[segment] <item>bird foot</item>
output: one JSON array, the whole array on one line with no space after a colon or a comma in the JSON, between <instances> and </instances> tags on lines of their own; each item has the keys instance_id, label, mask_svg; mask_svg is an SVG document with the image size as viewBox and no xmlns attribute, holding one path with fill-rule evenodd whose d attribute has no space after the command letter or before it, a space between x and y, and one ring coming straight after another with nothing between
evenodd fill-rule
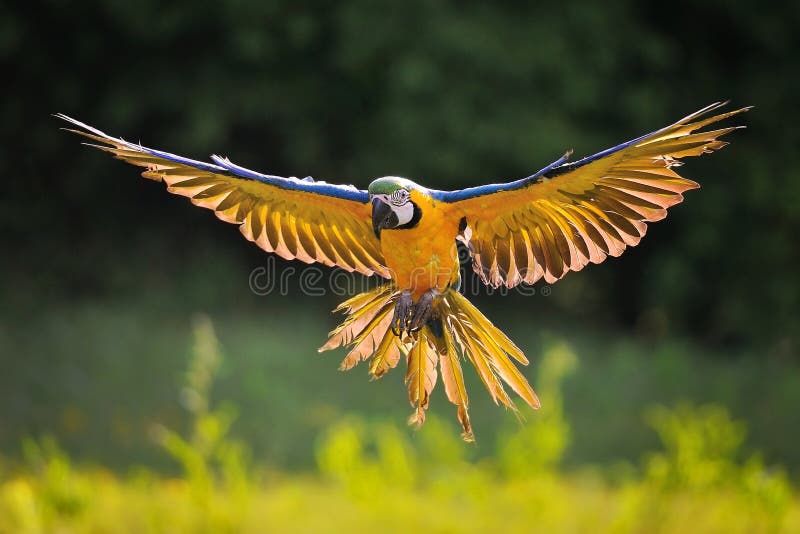
<instances>
[{"instance_id":1,"label":"bird foot","mask_svg":"<svg viewBox=\"0 0 800 534\"><path fill-rule=\"evenodd\" d=\"M410 333L410 327L413 315L414 303L410 291L406 290L401 293L398 297L395 304L394 314L391 323L391 329L394 335L402 338L404 331Z\"/></svg>"},{"instance_id":2,"label":"bird foot","mask_svg":"<svg viewBox=\"0 0 800 534\"><path fill-rule=\"evenodd\" d=\"M412 335L420 330L434 315L434 302L440 295L439 291L435 289L430 289L420 297L415 306L410 291L403 291L396 300L394 314L391 324L392 333L402 338L404 334Z\"/></svg>"},{"instance_id":3,"label":"bird foot","mask_svg":"<svg viewBox=\"0 0 800 534\"><path fill-rule=\"evenodd\" d=\"M440 295L439 291L434 288L432 288L422 295L418 301L416 306L411 324L411 332L415 332L421 329L434 315L434 302Z\"/></svg>"}]
</instances>

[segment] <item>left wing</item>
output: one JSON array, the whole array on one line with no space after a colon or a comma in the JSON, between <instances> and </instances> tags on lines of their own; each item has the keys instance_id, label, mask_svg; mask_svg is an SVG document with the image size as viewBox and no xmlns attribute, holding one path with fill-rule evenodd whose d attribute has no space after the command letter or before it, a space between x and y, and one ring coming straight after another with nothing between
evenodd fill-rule
<instances>
[{"instance_id":1,"label":"left wing","mask_svg":"<svg viewBox=\"0 0 800 534\"><path fill-rule=\"evenodd\" d=\"M90 126L63 115L55 115L81 129L68 130L100 143L89 145L111 153L118 158L146 169L141 176L166 183L169 192L188 197L196 205L213 210L217 217L227 222L238 224L242 234L267 252L273 252L286 259L298 259L307 263L317 262L368 275L376 274L386 278L391 277L371 225L371 209L368 192L349 186L337 185L306 179L288 178L261 174L236 165L224 158L212 156L213 163L201 162L153 149L112 137Z\"/></svg>"},{"instance_id":2,"label":"left wing","mask_svg":"<svg viewBox=\"0 0 800 534\"><path fill-rule=\"evenodd\" d=\"M724 105L717 102L667 127L572 163L564 163L569 154L530 177L506 184L494 184L450 192L432 191L434 199L450 204L455 215L463 217L464 231L460 238L470 246L474 269L487 285L513 287L522 282L531 284L542 278L551 284L571 271L578 271L590 263L599 263L609 256L618 256L629 246L636 246L647 230L646 223L664 219L667 208L682 201L682 193L700 185L678 175L673 168L681 165L680 158L710 153L728 144L717 139L738 127L730 127L706 132L694 133L705 126L751 109L744 108L699 120L701 116Z\"/></svg>"}]
</instances>

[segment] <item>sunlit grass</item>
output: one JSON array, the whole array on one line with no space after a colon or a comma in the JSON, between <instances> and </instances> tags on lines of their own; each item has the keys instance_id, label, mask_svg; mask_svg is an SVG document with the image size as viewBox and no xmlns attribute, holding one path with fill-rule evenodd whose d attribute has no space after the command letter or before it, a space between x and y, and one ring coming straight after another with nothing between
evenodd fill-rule
<instances>
[{"instance_id":1,"label":"sunlit grass","mask_svg":"<svg viewBox=\"0 0 800 534\"><path fill-rule=\"evenodd\" d=\"M195 345L181 398L194 424L184 433L160 424L151 428L151 440L181 465L180 476L168 477L142 468L122 477L100 467L74 465L53 439L25 440L23 465L0 465L0 532L16 533L161 532L406 532L414 530L433 532L795 532L800 530L800 501L782 470L766 467L757 455L743 459L740 448L747 429L718 405L647 408L646 418L663 443L638 465L620 465L615 468L564 468L561 462L572 432L564 414L560 383L579 365L569 346L554 343L541 360L540 393L549 400L538 413L525 412L526 423L507 428L481 446L492 450L476 459L475 446L463 444L454 428L434 415L412 439L393 422L368 421L357 417L342 417L316 438L316 471L304 475L278 472L254 464L245 444L231 437L231 426L236 417L233 405L212 403L209 391L222 362L213 328L207 318L195 321Z\"/></svg>"}]
</instances>

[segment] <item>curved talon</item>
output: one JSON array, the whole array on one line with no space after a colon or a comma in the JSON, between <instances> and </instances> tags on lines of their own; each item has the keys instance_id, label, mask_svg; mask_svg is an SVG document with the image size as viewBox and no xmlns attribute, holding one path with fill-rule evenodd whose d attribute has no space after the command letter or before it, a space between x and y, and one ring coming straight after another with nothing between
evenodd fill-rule
<instances>
[{"instance_id":1,"label":"curved talon","mask_svg":"<svg viewBox=\"0 0 800 534\"><path fill-rule=\"evenodd\" d=\"M434 309L433 305L436 298L440 296L440 292L433 287L421 296L414 310L413 317L410 324L409 332L417 332L434 316Z\"/></svg>"},{"instance_id":2,"label":"curved talon","mask_svg":"<svg viewBox=\"0 0 800 534\"><path fill-rule=\"evenodd\" d=\"M401 338L403 337L404 333L411 336L423 328L435 314L434 306L434 302L441 294L437 289L431 289L422 295L415 306L411 293L407 290L402 292L398 297L395 303L394 315L390 324L390 328L393 334Z\"/></svg>"},{"instance_id":3,"label":"curved talon","mask_svg":"<svg viewBox=\"0 0 800 534\"><path fill-rule=\"evenodd\" d=\"M394 314L391 323L391 330L395 336L402 337L404 331L410 334L411 332L410 328L412 320L413 304L413 300L410 291L405 290L399 296L395 304Z\"/></svg>"}]
</instances>

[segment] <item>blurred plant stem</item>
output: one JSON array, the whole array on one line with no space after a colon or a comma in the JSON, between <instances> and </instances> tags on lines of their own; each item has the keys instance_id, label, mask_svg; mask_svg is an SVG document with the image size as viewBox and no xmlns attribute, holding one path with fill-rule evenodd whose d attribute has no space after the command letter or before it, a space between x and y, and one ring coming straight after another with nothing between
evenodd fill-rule
<instances>
[{"instance_id":1,"label":"blurred plant stem","mask_svg":"<svg viewBox=\"0 0 800 534\"><path fill-rule=\"evenodd\" d=\"M543 405L536 411L528 410L524 412L528 420L520 423L518 428L508 429L500 434L497 441L498 459L501 469L507 477L521 477L539 473L549 472L557 469L569 444L571 433L570 426L564 415L562 387L563 380L578 368L578 359L570 347L560 342L550 346L546 349L539 365L540 369L536 386Z\"/></svg>"},{"instance_id":2,"label":"blurred plant stem","mask_svg":"<svg viewBox=\"0 0 800 534\"><path fill-rule=\"evenodd\" d=\"M244 514L249 504L248 496L253 482L253 468L249 450L243 443L230 437L231 426L237 417L235 407L229 403L214 404L211 400L212 386L223 359L211 320L205 314L195 317L193 330L194 346L182 393L182 402L192 416L191 431L189 437L183 437L176 431L161 425L154 425L152 433L154 440L182 466L185 477L198 506L212 509L218 505L217 488L221 488L228 499Z\"/></svg>"}]
</instances>

